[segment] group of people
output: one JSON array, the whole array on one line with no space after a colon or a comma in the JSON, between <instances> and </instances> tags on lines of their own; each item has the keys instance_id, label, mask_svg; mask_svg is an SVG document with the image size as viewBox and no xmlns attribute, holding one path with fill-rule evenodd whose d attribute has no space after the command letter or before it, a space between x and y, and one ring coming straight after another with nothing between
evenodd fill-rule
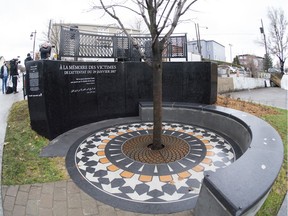
<instances>
[{"instance_id":1,"label":"group of people","mask_svg":"<svg viewBox=\"0 0 288 216\"><path fill-rule=\"evenodd\" d=\"M19 76L18 69L18 64L21 62L16 58L13 59L8 62L6 60L1 67L0 72L0 77L2 80L2 93L5 94L14 93L14 94L18 93L17 89L17 85ZM31 53L28 53L24 63L26 67L26 62L31 61L33 60L30 54ZM8 85L8 83L11 79L12 83L12 87ZM11 87L13 89L10 91Z\"/></svg>"},{"instance_id":2,"label":"group of people","mask_svg":"<svg viewBox=\"0 0 288 216\"><path fill-rule=\"evenodd\" d=\"M12 93L18 93L17 88L17 84L19 76L18 69L18 64L21 62L17 60L19 59L13 59L8 62L5 61L1 67L0 73L0 77L2 80L2 92L3 94ZM51 45L48 43L46 42L40 46L40 58L43 59L49 59L49 58L51 54ZM24 62L26 68L26 64L28 61L32 61L33 59L30 54L29 52ZM8 83L9 80L12 80L12 92L9 92L9 88ZM9 62L9 66L8 64Z\"/></svg>"},{"instance_id":3,"label":"group of people","mask_svg":"<svg viewBox=\"0 0 288 216\"><path fill-rule=\"evenodd\" d=\"M6 61L5 61L1 67L1 70L0 77L2 80L2 93L5 94L10 93L14 92L15 93L13 94L18 93L17 88L17 84L19 75L18 70L18 64L21 63L17 60L19 59L12 59L9 63L9 68ZM8 82L9 76L12 81L12 91L10 92L9 87L7 84Z\"/></svg>"}]
</instances>

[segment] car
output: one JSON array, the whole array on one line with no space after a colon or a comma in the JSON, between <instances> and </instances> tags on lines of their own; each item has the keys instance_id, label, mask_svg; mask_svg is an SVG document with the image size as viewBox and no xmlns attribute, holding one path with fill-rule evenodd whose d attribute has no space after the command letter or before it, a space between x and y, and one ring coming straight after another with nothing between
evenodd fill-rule
<instances>
[{"instance_id":1,"label":"car","mask_svg":"<svg viewBox=\"0 0 288 216\"><path fill-rule=\"evenodd\" d=\"M280 73L281 71L279 69L275 68L269 68L268 71L268 73Z\"/></svg>"},{"instance_id":2,"label":"car","mask_svg":"<svg viewBox=\"0 0 288 216\"><path fill-rule=\"evenodd\" d=\"M229 67L231 66L225 65L218 65L218 70L217 68L218 74L218 76L221 77L229 77L230 75L230 69Z\"/></svg>"}]
</instances>

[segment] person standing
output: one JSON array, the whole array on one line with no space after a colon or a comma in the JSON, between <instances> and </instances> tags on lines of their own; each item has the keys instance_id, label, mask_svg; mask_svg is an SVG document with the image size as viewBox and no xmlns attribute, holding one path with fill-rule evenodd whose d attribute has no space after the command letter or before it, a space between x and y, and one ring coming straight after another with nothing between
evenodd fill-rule
<instances>
[{"instance_id":1,"label":"person standing","mask_svg":"<svg viewBox=\"0 0 288 216\"><path fill-rule=\"evenodd\" d=\"M24 64L26 68L26 63L29 61L33 61L33 59L30 54L31 53L28 53L26 59L24 60Z\"/></svg>"},{"instance_id":2,"label":"person standing","mask_svg":"<svg viewBox=\"0 0 288 216\"><path fill-rule=\"evenodd\" d=\"M41 59L49 59L49 58L51 54L51 47L50 43L46 42L45 43L41 45L40 50L39 49Z\"/></svg>"},{"instance_id":3,"label":"person standing","mask_svg":"<svg viewBox=\"0 0 288 216\"><path fill-rule=\"evenodd\" d=\"M33 61L33 59L30 54L31 53L28 53L26 59L25 58L24 63L26 71L25 75L23 75L23 88L24 100L27 93L27 88L26 90L27 84L26 86L27 82L28 78L27 80L28 73L27 62L32 61Z\"/></svg>"},{"instance_id":4,"label":"person standing","mask_svg":"<svg viewBox=\"0 0 288 216\"><path fill-rule=\"evenodd\" d=\"M10 77L12 77L12 82L14 95L16 93L18 93L17 88L17 83L19 74L18 73L18 61L19 63L18 59L12 59L10 62Z\"/></svg>"},{"instance_id":5,"label":"person standing","mask_svg":"<svg viewBox=\"0 0 288 216\"><path fill-rule=\"evenodd\" d=\"M1 68L1 72L0 76L2 80L2 93L5 94L7 89L7 83L9 75L9 70L6 64L6 63L5 61Z\"/></svg>"}]
</instances>

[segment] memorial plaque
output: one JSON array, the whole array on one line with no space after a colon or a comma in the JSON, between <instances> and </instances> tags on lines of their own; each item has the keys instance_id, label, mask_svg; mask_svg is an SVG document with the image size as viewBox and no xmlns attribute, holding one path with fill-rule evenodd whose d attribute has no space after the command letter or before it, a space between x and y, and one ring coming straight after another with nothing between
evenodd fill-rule
<instances>
[{"instance_id":1,"label":"memorial plaque","mask_svg":"<svg viewBox=\"0 0 288 216\"><path fill-rule=\"evenodd\" d=\"M139 116L138 110L139 102L153 101L153 71L145 62L79 62L57 61L41 60L37 61L28 62L28 98L31 123L32 128L39 133L47 138L52 139L64 132L82 125L102 120L122 117ZM210 104L216 102L217 90L217 69L209 62L163 62L163 102L176 102L199 103Z\"/></svg>"}]
</instances>

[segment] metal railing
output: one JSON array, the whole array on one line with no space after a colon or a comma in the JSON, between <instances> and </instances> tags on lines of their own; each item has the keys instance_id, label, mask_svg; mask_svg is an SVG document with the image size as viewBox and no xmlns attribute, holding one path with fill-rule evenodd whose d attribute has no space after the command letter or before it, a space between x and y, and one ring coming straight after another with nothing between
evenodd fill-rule
<instances>
[{"instance_id":1,"label":"metal railing","mask_svg":"<svg viewBox=\"0 0 288 216\"><path fill-rule=\"evenodd\" d=\"M114 60L123 61L140 61L141 57L137 50L133 46L131 42L127 36L112 34L97 34L84 32L80 31L76 28L70 28L61 26L59 58L66 57L73 57L77 60L79 58L114 58ZM186 34L178 34L176 35L172 35L168 40L168 42L162 54L164 59L165 57L168 61L172 58L183 58L187 61L187 38ZM151 41L151 37L149 36L132 35L134 39L136 39L140 47L141 51L145 54L147 58L152 58Z\"/></svg>"}]
</instances>

